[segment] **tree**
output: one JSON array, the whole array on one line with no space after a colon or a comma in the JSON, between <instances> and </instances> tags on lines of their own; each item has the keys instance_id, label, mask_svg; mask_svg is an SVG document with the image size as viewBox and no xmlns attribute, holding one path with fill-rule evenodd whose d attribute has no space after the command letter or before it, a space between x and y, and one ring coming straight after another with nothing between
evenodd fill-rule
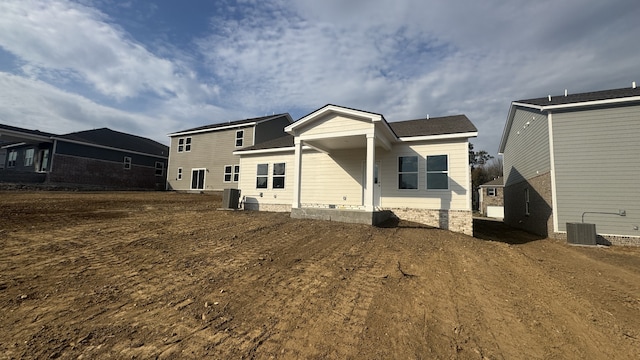
<instances>
[{"instance_id":1,"label":"tree","mask_svg":"<svg viewBox=\"0 0 640 360\"><path fill-rule=\"evenodd\" d=\"M478 151L474 151L474 145L471 143L469 143L469 162L472 169L474 169L485 164L490 160L494 158L492 155L483 150Z\"/></svg>"}]
</instances>

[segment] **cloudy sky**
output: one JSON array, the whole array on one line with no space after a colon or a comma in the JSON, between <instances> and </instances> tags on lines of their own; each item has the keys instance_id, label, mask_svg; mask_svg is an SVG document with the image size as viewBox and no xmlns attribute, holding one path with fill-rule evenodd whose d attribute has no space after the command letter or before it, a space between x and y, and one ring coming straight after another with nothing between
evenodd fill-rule
<instances>
[{"instance_id":1,"label":"cloudy sky","mask_svg":"<svg viewBox=\"0 0 640 360\"><path fill-rule=\"evenodd\" d=\"M477 149L484 149L495 155L511 100L572 93L631 86L631 81L640 81L640 2L636 0L391 0L228 0L130 0L0 0L0 123L55 133L64 133L104 127L148 137L167 144L167 133L202 125L288 111L295 120L329 103L380 113L391 121L465 113L479 129L480 136L472 141Z\"/></svg>"}]
</instances>

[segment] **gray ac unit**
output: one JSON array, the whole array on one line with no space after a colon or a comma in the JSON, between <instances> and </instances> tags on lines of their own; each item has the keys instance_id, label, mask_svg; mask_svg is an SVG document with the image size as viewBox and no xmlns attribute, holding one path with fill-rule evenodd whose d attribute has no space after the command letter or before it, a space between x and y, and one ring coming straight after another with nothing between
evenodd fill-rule
<instances>
[{"instance_id":1,"label":"gray ac unit","mask_svg":"<svg viewBox=\"0 0 640 360\"><path fill-rule=\"evenodd\" d=\"M230 209L238 209L239 206L240 190L236 189L224 189L223 192L223 202L222 204L223 208Z\"/></svg>"},{"instance_id":2,"label":"gray ac unit","mask_svg":"<svg viewBox=\"0 0 640 360\"><path fill-rule=\"evenodd\" d=\"M567 241L569 244L592 245L596 245L597 234L596 233L596 225L588 223L566 223L567 237Z\"/></svg>"}]
</instances>

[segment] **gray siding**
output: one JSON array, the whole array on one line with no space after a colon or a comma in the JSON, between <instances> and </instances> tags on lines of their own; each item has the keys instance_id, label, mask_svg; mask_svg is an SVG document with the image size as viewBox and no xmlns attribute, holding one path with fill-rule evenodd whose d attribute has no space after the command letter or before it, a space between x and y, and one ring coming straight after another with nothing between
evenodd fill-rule
<instances>
[{"instance_id":1,"label":"gray siding","mask_svg":"<svg viewBox=\"0 0 640 360\"><path fill-rule=\"evenodd\" d=\"M243 146L250 146L253 142L253 126L248 127L236 128L172 137L170 147L170 157L167 181L171 190L190 190L192 169L206 169L204 190L217 191L227 188L237 188L237 182L224 182L224 166L229 165L240 165L240 157L231 153L239 148L235 147L236 131L243 130L244 134ZM191 137L191 151L178 152L178 139ZM182 168L182 180L177 180L177 171L178 167Z\"/></svg>"},{"instance_id":2,"label":"gray siding","mask_svg":"<svg viewBox=\"0 0 640 360\"><path fill-rule=\"evenodd\" d=\"M543 174L549 172L550 168L549 143L547 115L538 111L518 108L515 112L513 122L505 144L503 161L505 180L505 187Z\"/></svg>"},{"instance_id":3,"label":"gray siding","mask_svg":"<svg viewBox=\"0 0 640 360\"><path fill-rule=\"evenodd\" d=\"M281 137L285 135L284 128L291 124L287 116L280 116L282 117L265 122L260 123L256 125L255 134L255 145L269 140ZM248 144L245 146L249 146L252 144Z\"/></svg>"},{"instance_id":4,"label":"gray siding","mask_svg":"<svg viewBox=\"0 0 640 360\"><path fill-rule=\"evenodd\" d=\"M566 222L579 222L584 211L616 212L620 209L626 210L626 217L586 214L584 222L595 223L598 234L640 236L640 231L632 229L640 224L640 106L627 106L605 109L596 109L552 114L556 179L558 231L566 231Z\"/></svg>"}]
</instances>

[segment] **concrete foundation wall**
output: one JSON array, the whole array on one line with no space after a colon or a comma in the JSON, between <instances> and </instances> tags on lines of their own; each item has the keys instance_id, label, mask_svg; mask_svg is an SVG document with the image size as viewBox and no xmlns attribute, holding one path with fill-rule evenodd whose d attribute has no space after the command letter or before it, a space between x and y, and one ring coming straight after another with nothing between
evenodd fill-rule
<instances>
[{"instance_id":1,"label":"concrete foundation wall","mask_svg":"<svg viewBox=\"0 0 640 360\"><path fill-rule=\"evenodd\" d=\"M244 210L257 211L283 212L291 212L291 204L271 204L249 203L244 203Z\"/></svg>"}]
</instances>

